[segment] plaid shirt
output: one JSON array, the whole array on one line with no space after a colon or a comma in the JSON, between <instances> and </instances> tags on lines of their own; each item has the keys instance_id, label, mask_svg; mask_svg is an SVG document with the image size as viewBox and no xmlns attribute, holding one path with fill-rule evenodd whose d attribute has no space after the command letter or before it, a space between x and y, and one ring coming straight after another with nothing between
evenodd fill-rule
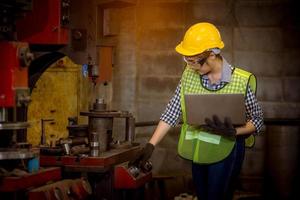
<instances>
[{"instance_id":1,"label":"plaid shirt","mask_svg":"<svg viewBox=\"0 0 300 200\"><path fill-rule=\"evenodd\" d=\"M247 120L252 122L256 129L256 133L260 132L262 128L263 124L263 113L254 94L251 90L249 86L248 86L246 94L245 104L246 108L246 116ZM163 114L161 115L160 120L161 120L174 127L179 121L179 119L182 113L181 107L180 96L181 83L179 83L175 91L174 95L169 102ZM203 84L203 86L211 90L217 90L223 87L226 83L230 82L231 74L233 69L227 62L223 57L223 62L222 77L220 81L215 84L211 84L207 76L201 76L201 80Z\"/></svg>"}]
</instances>

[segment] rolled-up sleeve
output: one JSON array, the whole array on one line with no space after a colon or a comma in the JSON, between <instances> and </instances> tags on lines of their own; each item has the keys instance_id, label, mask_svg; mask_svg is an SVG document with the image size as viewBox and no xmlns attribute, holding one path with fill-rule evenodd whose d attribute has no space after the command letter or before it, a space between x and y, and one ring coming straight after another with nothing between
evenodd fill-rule
<instances>
[{"instance_id":1,"label":"rolled-up sleeve","mask_svg":"<svg viewBox=\"0 0 300 200\"><path fill-rule=\"evenodd\" d=\"M247 121L251 121L255 127L256 129L255 134L258 134L261 130L263 126L263 112L254 94L251 90L250 87L248 87L246 95L245 106L246 104L246 115Z\"/></svg>"}]
</instances>

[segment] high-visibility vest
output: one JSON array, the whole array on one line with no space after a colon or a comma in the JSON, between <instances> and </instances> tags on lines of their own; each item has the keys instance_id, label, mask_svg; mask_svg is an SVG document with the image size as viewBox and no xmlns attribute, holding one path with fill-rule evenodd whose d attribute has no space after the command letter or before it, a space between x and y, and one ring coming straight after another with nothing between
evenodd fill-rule
<instances>
[{"instance_id":1,"label":"high-visibility vest","mask_svg":"<svg viewBox=\"0 0 300 200\"><path fill-rule=\"evenodd\" d=\"M244 70L238 68L234 68L232 74L230 83L225 84L225 86L217 90L210 90L206 88L202 85L202 81L198 73L187 66L181 78L181 84L180 97L182 112L183 120L183 124L181 128L181 132L178 145L178 152L180 156L186 159L191 160L196 163L213 163L222 160L228 156L232 150L235 144L235 139L224 137L207 132L204 131L200 128L189 125L186 120L186 110L184 98L184 94L196 94L223 93L235 94L237 93L246 95L247 89L249 85L251 89L255 94L256 90L256 77L252 74ZM252 135L247 138L245 143L249 145L249 141L254 143L254 136ZM201 109L201 105L199 105L199 109Z\"/></svg>"}]
</instances>

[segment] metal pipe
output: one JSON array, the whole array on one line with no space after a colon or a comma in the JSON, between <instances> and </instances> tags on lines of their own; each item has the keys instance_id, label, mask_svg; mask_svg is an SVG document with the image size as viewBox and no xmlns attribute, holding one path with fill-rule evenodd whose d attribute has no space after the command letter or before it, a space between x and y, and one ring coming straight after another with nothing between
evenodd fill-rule
<instances>
[{"instance_id":1,"label":"metal pipe","mask_svg":"<svg viewBox=\"0 0 300 200\"><path fill-rule=\"evenodd\" d=\"M300 118L265 118L264 120L264 124L267 125L272 125L289 126L300 126Z\"/></svg>"},{"instance_id":2,"label":"metal pipe","mask_svg":"<svg viewBox=\"0 0 300 200\"><path fill-rule=\"evenodd\" d=\"M89 120L89 131L90 133L94 132L97 133L98 136L99 148L100 153L109 150L109 145L111 141L113 124L113 118L111 117L104 118L96 117L91 117L90 115Z\"/></svg>"},{"instance_id":3,"label":"metal pipe","mask_svg":"<svg viewBox=\"0 0 300 200\"><path fill-rule=\"evenodd\" d=\"M0 108L0 122L4 122L8 121L8 113L7 108Z\"/></svg>"},{"instance_id":4,"label":"metal pipe","mask_svg":"<svg viewBox=\"0 0 300 200\"><path fill-rule=\"evenodd\" d=\"M132 116L128 117L126 119L126 127L125 140L130 142L134 141L135 137L135 118Z\"/></svg>"},{"instance_id":5,"label":"metal pipe","mask_svg":"<svg viewBox=\"0 0 300 200\"><path fill-rule=\"evenodd\" d=\"M135 123L135 127L140 127L151 126L155 126L160 122L158 121L146 121L144 122L137 122Z\"/></svg>"},{"instance_id":6,"label":"metal pipe","mask_svg":"<svg viewBox=\"0 0 300 200\"><path fill-rule=\"evenodd\" d=\"M55 120L53 119L41 119L41 145L45 145L46 143L46 138L44 126L45 126L44 123L47 122L51 122Z\"/></svg>"}]
</instances>

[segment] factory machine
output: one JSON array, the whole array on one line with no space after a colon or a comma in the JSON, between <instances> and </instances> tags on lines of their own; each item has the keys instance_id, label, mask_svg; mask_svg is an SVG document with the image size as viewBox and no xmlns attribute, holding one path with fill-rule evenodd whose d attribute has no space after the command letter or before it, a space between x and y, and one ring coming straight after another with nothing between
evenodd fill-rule
<instances>
[{"instance_id":1,"label":"factory machine","mask_svg":"<svg viewBox=\"0 0 300 200\"><path fill-rule=\"evenodd\" d=\"M47 29L40 29L45 25L39 24L34 24L36 28L46 32L40 32L24 23L23 22L25 15L32 16L32 10L40 6L32 1L26 1L17 0L13 1L0 1L1 14L0 33L0 57L1 61L0 68L0 158L0 186L1 198L6 199L25 199L25 192L28 188L37 187L45 184L50 181L56 181L61 179L61 172L60 168L39 168L39 149L27 142L26 137L26 133L27 129L30 125L26 118L27 108L31 101L30 93L30 89L28 85L29 79L29 67L34 58L30 48L30 44L37 44L42 45L49 44L56 44L55 39L49 40L51 36L46 37ZM42 37L44 41L37 39ZM45 5L40 9L45 9Z\"/></svg>"},{"instance_id":2,"label":"factory machine","mask_svg":"<svg viewBox=\"0 0 300 200\"><path fill-rule=\"evenodd\" d=\"M128 167L126 162L141 150L139 145L134 143L135 129L135 120L132 114L127 111L110 110L106 108L105 100L101 98L94 99L93 105L89 110L80 112L80 117L87 117L88 124L78 124L78 116L69 116L64 125L68 132L67 136L62 137L51 140L45 136L45 124L50 123L58 123L56 119L40 119L41 130L39 134L40 141L38 145L31 144L27 140L27 130L31 125L31 121L28 121L28 106L35 101L31 97L37 82L51 64L63 65L63 59L65 55L54 51L68 44L69 39L69 17L70 0L5 0L0 2L1 13L0 32L0 150L0 195L6 199L50 199L118 199L118 191L130 190L139 188L151 179L151 170L152 166L149 162L141 170L137 167ZM114 123L115 119L123 119L125 130L123 139L115 140L113 136ZM89 62L88 67L89 76L94 85L98 84L96 79L101 76L99 66ZM46 51L51 52L38 58L34 58L35 52Z\"/></svg>"}]
</instances>

